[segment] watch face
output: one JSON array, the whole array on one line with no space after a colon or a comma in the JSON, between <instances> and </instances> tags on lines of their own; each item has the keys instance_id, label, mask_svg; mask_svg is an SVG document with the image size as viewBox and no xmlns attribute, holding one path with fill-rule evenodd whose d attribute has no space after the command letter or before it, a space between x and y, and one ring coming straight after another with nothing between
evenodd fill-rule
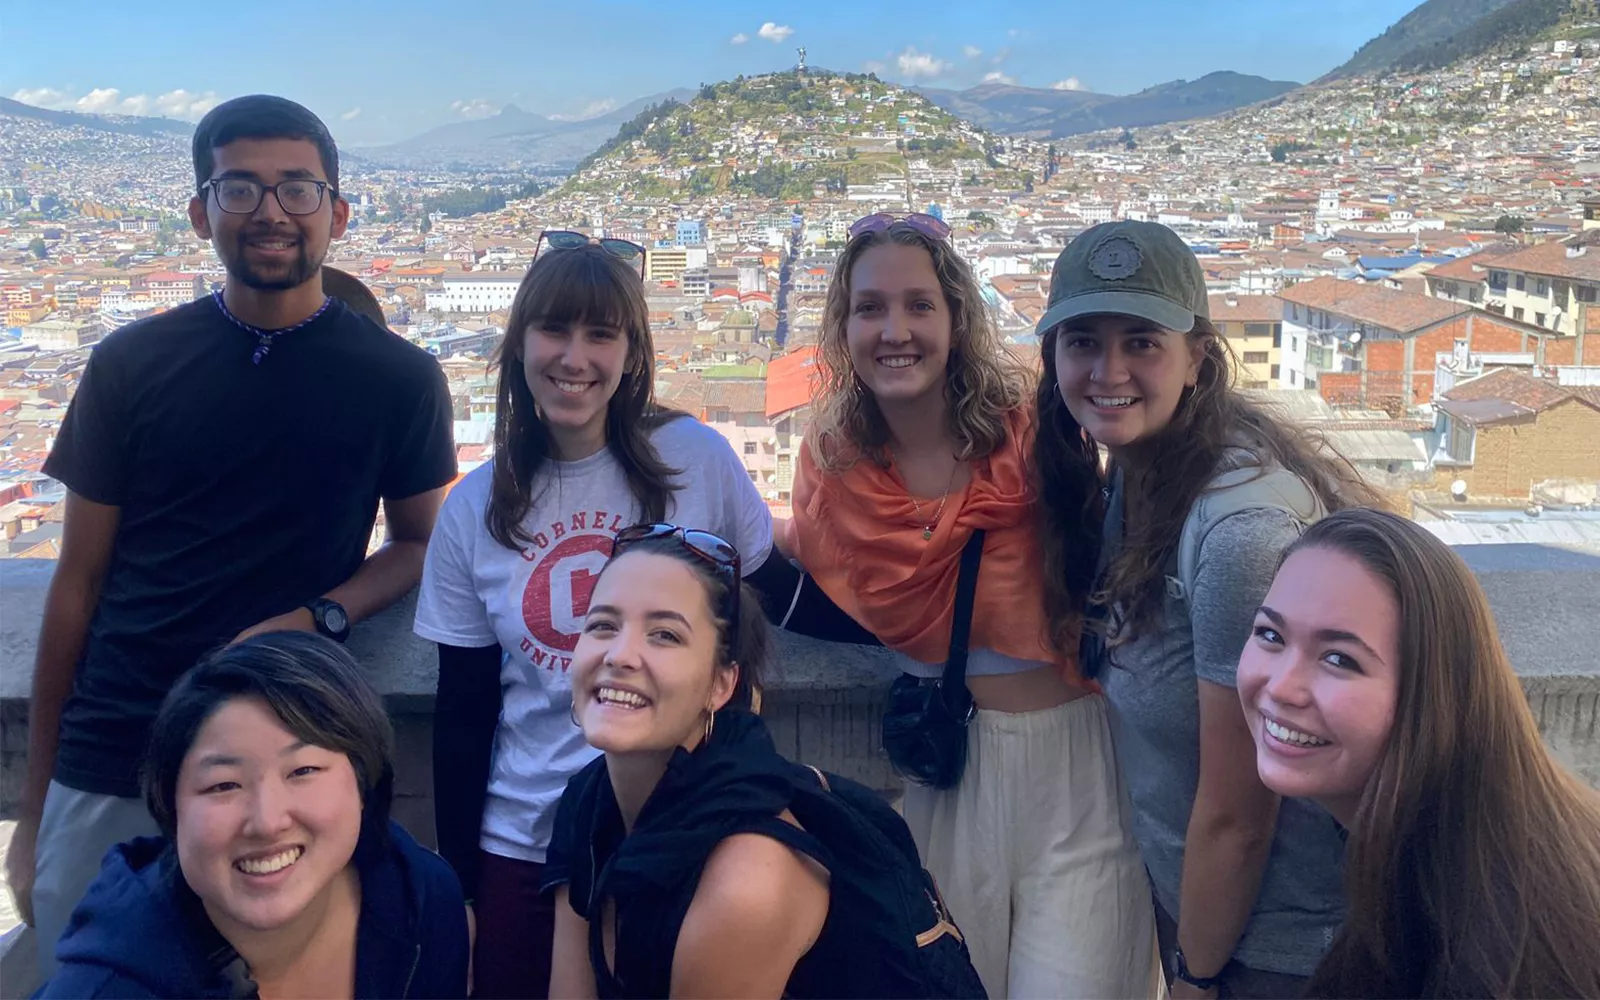
<instances>
[{"instance_id":1,"label":"watch face","mask_svg":"<svg viewBox=\"0 0 1600 1000\"><path fill-rule=\"evenodd\" d=\"M342 609L335 607L327 607L324 612L324 625L330 631L336 633L343 632L348 626L346 614Z\"/></svg>"}]
</instances>

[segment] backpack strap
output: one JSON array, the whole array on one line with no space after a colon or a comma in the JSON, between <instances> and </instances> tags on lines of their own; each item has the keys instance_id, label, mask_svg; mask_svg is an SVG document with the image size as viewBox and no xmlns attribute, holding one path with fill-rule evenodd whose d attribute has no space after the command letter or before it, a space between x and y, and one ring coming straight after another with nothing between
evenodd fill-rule
<instances>
[{"instance_id":1,"label":"backpack strap","mask_svg":"<svg viewBox=\"0 0 1600 1000\"><path fill-rule=\"evenodd\" d=\"M806 855L831 872L834 867L833 855L820 839L808 831L777 816L770 816L753 821L735 832L760 834L771 838L798 852ZM801 765L814 774L824 793L832 792L827 779L821 770L809 765Z\"/></svg>"},{"instance_id":2,"label":"backpack strap","mask_svg":"<svg viewBox=\"0 0 1600 1000\"><path fill-rule=\"evenodd\" d=\"M748 824L732 832L758 834L773 839L795 851L810 857L825 869L832 871L835 865L834 857L821 840L809 832L778 817L769 817Z\"/></svg>"},{"instance_id":3,"label":"backpack strap","mask_svg":"<svg viewBox=\"0 0 1600 1000\"><path fill-rule=\"evenodd\" d=\"M964 546L960 556L949 652L940 683L944 689L951 690L964 686L969 652L969 643L976 584L986 533L986 529L975 529Z\"/></svg>"},{"instance_id":4,"label":"backpack strap","mask_svg":"<svg viewBox=\"0 0 1600 1000\"><path fill-rule=\"evenodd\" d=\"M1187 602L1193 591L1202 546L1211 529L1227 517L1248 510L1273 509L1284 511L1304 526L1325 516L1326 510L1319 497L1295 474L1283 468L1233 464L1214 477L1193 504L1184 523L1177 552L1177 573L1166 577L1167 594L1174 599Z\"/></svg>"}]
</instances>

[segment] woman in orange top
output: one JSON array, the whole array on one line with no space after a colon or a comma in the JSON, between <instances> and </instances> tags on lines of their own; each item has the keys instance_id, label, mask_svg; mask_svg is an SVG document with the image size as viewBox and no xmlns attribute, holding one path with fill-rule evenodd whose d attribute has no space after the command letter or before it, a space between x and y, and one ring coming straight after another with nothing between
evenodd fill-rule
<instances>
[{"instance_id":1,"label":"woman in orange top","mask_svg":"<svg viewBox=\"0 0 1600 1000\"><path fill-rule=\"evenodd\" d=\"M948 227L932 216L879 214L855 223L828 292L819 356L822 381L800 460L786 547L832 600L893 651L903 671L920 678L938 678L948 655L961 550L976 529L985 530L972 615L966 681L979 710L967 729L968 761L959 785L947 791L911 784L904 799L904 815L969 945L990 997L1125 997L1150 995L1153 982L1153 916L1147 880L1130 834L1103 699L1049 644L1029 456L1032 425L1027 373L1002 347L971 271L948 241Z\"/></svg>"}]
</instances>

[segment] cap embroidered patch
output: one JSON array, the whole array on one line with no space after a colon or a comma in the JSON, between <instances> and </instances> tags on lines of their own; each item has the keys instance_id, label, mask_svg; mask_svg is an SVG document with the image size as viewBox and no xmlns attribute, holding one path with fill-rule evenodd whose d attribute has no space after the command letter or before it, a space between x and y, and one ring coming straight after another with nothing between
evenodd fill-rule
<instances>
[{"instance_id":1,"label":"cap embroidered patch","mask_svg":"<svg viewBox=\"0 0 1600 1000\"><path fill-rule=\"evenodd\" d=\"M1123 280L1135 274L1142 265L1142 254L1137 244L1125 235L1115 234L1102 239L1091 251L1088 260L1089 269L1098 277L1104 280Z\"/></svg>"}]
</instances>

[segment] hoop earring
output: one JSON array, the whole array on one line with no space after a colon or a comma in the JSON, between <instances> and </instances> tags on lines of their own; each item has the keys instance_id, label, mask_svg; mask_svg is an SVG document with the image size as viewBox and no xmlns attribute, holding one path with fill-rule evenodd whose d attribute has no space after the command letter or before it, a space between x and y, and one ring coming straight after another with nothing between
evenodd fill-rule
<instances>
[{"instance_id":1,"label":"hoop earring","mask_svg":"<svg viewBox=\"0 0 1600 1000\"><path fill-rule=\"evenodd\" d=\"M573 725L581 729L581 724L576 715L576 703L575 700L571 702L569 709L569 717Z\"/></svg>"},{"instance_id":2,"label":"hoop earring","mask_svg":"<svg viewBox=\"0 0 1600 1000\"><path fill-rule=\"evenodd\" d=\"M715 711L708 711L707 717L704 730L704 736L702 745L708 745L713 735L714 727Z\"/></svg>"}]
</instances>

